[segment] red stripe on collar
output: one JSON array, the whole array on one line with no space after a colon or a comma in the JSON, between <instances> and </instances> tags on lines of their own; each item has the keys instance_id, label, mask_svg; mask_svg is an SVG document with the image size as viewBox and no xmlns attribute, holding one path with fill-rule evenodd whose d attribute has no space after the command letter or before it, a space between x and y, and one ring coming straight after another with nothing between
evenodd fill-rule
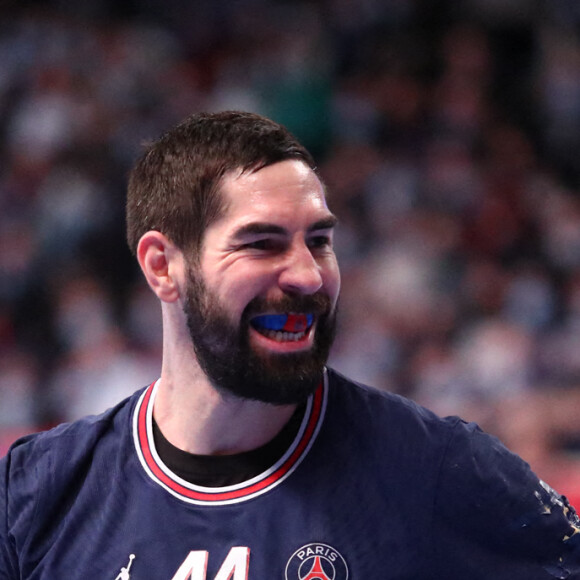
<instances>
[{"instance_id":1,"label":"red stripe on collar","mask_svg":"<svg viewBox=\"0 0 580 580\"><path fill-rule=\"evenodd\" d=\"M149 386L143 394L137 404L134 414L133 432L135 445L142 465L149 476L170 493L186 502L204 505L220 505L241 502L262 494L277 486L291 474L307 454L317 435L323 421L327 400L326 376L324 381L308 401L306 411L298 434L286 453L279 461L268 470L248 481L231 486L219 488L207 488L188 483L171 472L160 459L155 449L152 431L152 412L157 387L156 382Z\"/></svg>"}]
</instances>

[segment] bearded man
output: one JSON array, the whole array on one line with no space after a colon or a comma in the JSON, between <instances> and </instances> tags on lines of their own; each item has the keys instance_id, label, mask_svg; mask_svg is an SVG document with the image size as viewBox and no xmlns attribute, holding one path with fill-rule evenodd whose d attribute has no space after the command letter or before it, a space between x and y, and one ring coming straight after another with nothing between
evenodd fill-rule
<instances>
[{"instance_id":1,"label":"bearded man","mask_svg":"<svg viewBox=\"0 0 580 580\"><path fill-rule=\"evenodd\" d=\"M130 175L127 209L128 240L148 284L160 301L163 321L163 350L161 378L104 414L19 440L0 464L0 580L69 578L112 579L122 573L135 579L176 580L348 580L488 579L492 580L580 578L580 522L573 508L498 441L456 417L443 419L405 399L352 382L326 366L335 330L341 276L332 246L336 219L326 203L326 192L311 156L285 128L258 115L238 112L194 115L150 145Z\"/></svg>"}]
</instances>

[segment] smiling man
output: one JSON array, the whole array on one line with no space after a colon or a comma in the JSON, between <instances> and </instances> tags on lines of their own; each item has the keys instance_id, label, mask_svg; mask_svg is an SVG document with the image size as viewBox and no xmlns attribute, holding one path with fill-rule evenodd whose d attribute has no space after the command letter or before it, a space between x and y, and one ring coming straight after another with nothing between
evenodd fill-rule
<instances>
[{"instance_id":1,"label":"smiling man","mask_svg":"<svg viewBox=\"0 0 580 580\"><path fill-rule=\"evenodd\" d=\"M332 244L336 219L327 206L325 190L310 154L279 124L250 113L228 112L192 116L150 145L130 175L127 210L128 240L149 285L162 306L163 354L161 378L104 414L19 440L0 464L0 580L51 580L55 578L189 580L443 580L543 580L580 578L580 523L572 507L495 439L457 418L442 419L405 399L355 383L325 366L335 332L340 275Z\"/></svg>"},{"instance_id":2,"label":"smiling man","mask_svg":"<svg viewBox=\"0 0 580 580\"><path fill-rule=\"evenodd\" d=\"M280 404L301 402L319 385L332 340L339 286L339 273L332 247L332 230L336 220L327 208L323 188L315 173L300 160L286 160L252 173L235 172L224 177L221 191L227 210L222 218L208 228L200 256L200 266L190 268L184 309L197 358L214 387L251 399Z\"/></svg>"},{"instance_id":3,"label":"smiling man","mask_svg":"<svg viewBox=\"0 0 580 580\"><path fill-rule=\"evenodd\" d=\"M335 217L327 207L325 192L309 153L276 125L248 115L200 116L169 133L148 151L134 169L129 185L128 212L129 240L149 284L161 301L164 326L163 366L154 408L154 417L161 432L178 447L191 453L210 455L247 451L269 442L320 384L334 334L340 276L332 245ZM192 191L197 193L196 208L192 209ZM181 217L170 225L167 214ZM201 415L205 418L191 425L191 418ZM188 228L200 234L187 234Z\"/></svg>"}]
</instances>

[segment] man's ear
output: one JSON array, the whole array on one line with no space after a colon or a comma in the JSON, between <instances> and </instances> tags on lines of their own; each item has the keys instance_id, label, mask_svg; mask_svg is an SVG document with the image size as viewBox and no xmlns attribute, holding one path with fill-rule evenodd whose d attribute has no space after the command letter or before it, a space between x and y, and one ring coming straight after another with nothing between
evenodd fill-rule
<instances>
[{"instance_id":1,"label":"man's ear","mask_svg":"<svg viewBox=\"0 0 580 580\"><path fill-rule=\"evenodd\" d=\"M141 238L137 247L137 259L149 285L158 298L164 302L174 302L180 297L180 283L184 278L185 272L183 254L168 238L158 231L148 231Z\"/></svg>"}]
</instances>

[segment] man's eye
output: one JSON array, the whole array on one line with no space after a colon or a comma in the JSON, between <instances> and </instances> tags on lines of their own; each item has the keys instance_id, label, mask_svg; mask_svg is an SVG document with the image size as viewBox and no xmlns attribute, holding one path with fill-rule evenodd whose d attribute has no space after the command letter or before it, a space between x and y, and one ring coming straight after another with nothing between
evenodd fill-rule
<instances>
[{"instance_id":1,"label":"man's eye","mask_svg":"<svg viewBox=\"0 0 580 580\"><path fill-rule=\"evenodd\" d=\"M332 246L332 241L330 237L326 235L321 235L319 236L315 236L311 238L309 243L310 247L315 248L322 248Z\"/></svg>"},{"instance_id":2,"label":"man's eye","mask_svg":"<svg viewBox=\"0 0 580 580\"><path fill-rule=\"evenodd\" d=\"M246 243L243 247L244 249L267 250L271 250L274 246L274 242L270 239L260 239L250 242Z\"/></svg>"}]
</instances>

